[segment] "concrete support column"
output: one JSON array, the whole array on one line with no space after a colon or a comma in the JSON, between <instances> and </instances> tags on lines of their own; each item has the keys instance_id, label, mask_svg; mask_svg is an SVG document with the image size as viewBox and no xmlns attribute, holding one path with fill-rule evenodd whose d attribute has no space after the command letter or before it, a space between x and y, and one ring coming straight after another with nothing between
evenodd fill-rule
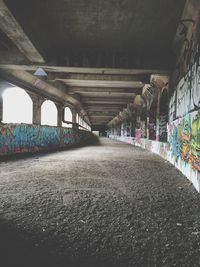
<instances>
[{"instance_id":1,"label":"concrete support column","mask_svg":"<svg viewBox=\"0 0 200 267\"><path fill-rule=\"evenodd\" d=\"M58 111L57 116L57 125L58 127L62 127L63 115L64 115L63 112L63 106L59 104L56 104L57 110Z\"/></svg>"},{"instance_id":2,"label":"concrete support column","mask_svg":"<svg viewBox=\"0 0 200 267\"><path fill-rule=\"evenodd\" d=\"M156 141L160 141L159 135L160 127L159 128L160 120L160 101L161 91L159 90L157 103L156 118Z\"/></svg>"},{"instance_id":3,"label":"concrete support column","mask_svg":"<svg viewBox=\"0 0 200 267\"><path fill-rule=\"evenodd\" d=\"M149 114L147 114L147 129L146 130L147 138L149 141Z\"/></svg>"},{"instance_id":4,"label":"concrete support column","mask_svg":"<svg viewBox=\"0 0 200 267\"><path fill-rule=\"evenodd\" d=\"M42 98L42 97L38 95L34 95L29 93L30 96L33 102L33 124L41 125L41 108L43 101L44 103L44 98Z\"/></svg>"},{"instance_id":5,"label":"concrete support column","mask_svg":"<svg viewBox=\"0 0 200 267\"><path fill-rule=\"evenodd\" d=\"M3 93L7 86L7 84L4 84L6 83L0 81L0 123L2 123L3 119Z\"/></svg>"},{"instance_id":6,"label":"concrete support column","mask_svg":"<svg viewBox=\"0 0 200 267\"><path fill-rule=\"evenodd\" d=\"M121 123L121 136L124 136L124 123Z\"/></svg>"},{"instance_id":7,"label":"concrete support column","mask_svg":"<svg viewBox=\"0 0 200 267\"><path fill-rule=\"evenodd\" d=\"M77 117L77 111L75 109L71 109L72 115L72 123L74 123L72 127L75 129L78 129L78 122L76 121Z\"/></svg>"},{"instance_id":8,"label":"concrete support column","mask_svg":"<svg viewBox=\"0 0 200 267\"><path fill-rule=\"evenodd\" d=\"M0 90L0 124L2 122L3 118L3 100L2 95Z\"/></svg>"}]
</instances>

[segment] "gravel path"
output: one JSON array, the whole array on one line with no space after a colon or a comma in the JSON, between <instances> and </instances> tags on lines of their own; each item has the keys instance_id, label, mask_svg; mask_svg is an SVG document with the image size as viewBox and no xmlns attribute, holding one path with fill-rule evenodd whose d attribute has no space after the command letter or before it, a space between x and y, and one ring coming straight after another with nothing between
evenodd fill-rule
<instances>
[{"instance_id":1,"label":"gravel path","mask_svg":"<svg viewBox=\"0 0 200 267\"><path fill-rule=\"evenodd\" d=\"M200 266L200 196L184 176L171 165L158 156L137 147L106 139L101 139L100 145L79 148L7 162L0 163L0 266L52 267L69 266L106 267L116 266L133 267L160 266Z\"/></svg>"}]
</instances>

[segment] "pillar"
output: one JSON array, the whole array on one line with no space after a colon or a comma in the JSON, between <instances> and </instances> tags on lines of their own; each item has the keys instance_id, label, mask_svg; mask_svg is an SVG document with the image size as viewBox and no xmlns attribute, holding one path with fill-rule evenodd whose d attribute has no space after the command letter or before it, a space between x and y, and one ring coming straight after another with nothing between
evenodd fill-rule
<instances>
[{"instance_id":1,"label":"pillar","mask_svg":"<svg viewBox=\"0 0 200 267\"><path fill-rule=\"evenodd\" d=\"M5 85L0 83L0 123L2 123L3 119L3 94L5 87L6 89Z\"/></svg>"},{"instance_id":2,"label":"pillar","mask_svg":"<svg viewBox=\"0 0 200 267\"><path fill-rule=\"evenodd\" d=\"M160 140L159 136L160 128L159 126L160 122L160 101L161 93L159 89L157 104L156 119L156 141L159 141Z\"/></svg>"},{"instance_id":3,"label":"pillar","mask_svg":"<svg viewBox=\"0 0 200 267\"><path fill-rule=\"evenodd\" d=\"M0 124L2 122L3 118L3 98L0 90Z\"/></svg>"},{"instance_id":4,"label":"pillar","mask_svg":"<svg viewBox=\"0 0 200 267\"><path fill-rule=\"evenodd\" d=\"M78 122L76 121L77 115L77 111L75 109L71 109L72 115L72 123L73 123L72 127L75 129L79 128L78 127Z\"/></svg>"},{"instance_id":5,"label":"pillar","mask_svg":"<svg viewBox=\"0 0 200 267\"><path fill-rule=\"evenodd\" d=\"M38 95L31 94L29 93L30 96L33 102L33 124L41 125L41 108L43 101L44 103L44 98Z\"/></svg>"},{"instance_id":6,"label":"pillar","mask_svg":"<svg viewBox=\"0 0 200 267\"><path fill-rule=\"evenodd\" d=\"M64 113L63 105L59 104L56 104L57 110L58 111L57 114L57 125L58 127L62 127L62 123L64 114L63 111Z\"/></svg>"},{"instance_id":7,"label":"pillar","mask_svg":"<svg viewBox=\"0 0 200 267\"><path fill-rule=\"evenodd\" d=\"M147 123L146 121L147 125L146 134L147 134L147 138L149 141L149 121L150 115L148 111L147 114Z\"/></svg>"}]
</instances>

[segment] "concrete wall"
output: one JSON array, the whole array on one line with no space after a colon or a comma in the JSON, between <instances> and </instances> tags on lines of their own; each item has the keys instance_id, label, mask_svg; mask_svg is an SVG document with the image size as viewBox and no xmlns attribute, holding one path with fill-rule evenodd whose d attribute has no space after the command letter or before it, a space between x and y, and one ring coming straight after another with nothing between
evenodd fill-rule
<instances>
[{"instance_id":1,"label":"concrete wall","mask_svg":"<svg viewBox=\"0 0 200 267\"><path fill-rule=\"evenodd\" d=\"M48 126L44 126L24 124L6 124L4 125L0 125L0 157L8 155L23 153L40 152L38 151L54 150L71 146L84 144L88 141L93 139L94 137L92 133L88 131L81 130L69 128L54 127Z\"/></svg>"},{"instance_id":2,"label":"concrete wall","mask_svg":"<svg viewBox=\"0 0 200 267\"><path fill-rule=\"evenodd\" d=\"M182 16L183 22L186 18L190 18L194 21L185 25L186 29L185 33L180 34L180 25L178 27L174 41L175 65L169 84L169 100L168 113L160 114L160 110L163 109L164 105L167 101L158 101L160 108L156 124L151 126L151 129L159 129L159 134L156 134L156 140L151 140L147 139L148 120L141 118L138 129L135 129L135 137L118 136L114 135L109 137L142 147L161 156L172 163L176 167L192 182L196 189L200 192L200 42L199 44L200 36L200 12L199 1L195 0L187 0ZM167 126L167 139L162 136L166 131L166 124ZM141 110L140 115L145 115L143 110ZM164 140L168 142L160 142Z\"/></svg>"},{"instance_id":3,"label":"concrete wall","mask_svg":"<svg viewBox=\"0 0 200 267\"><path fill-rule=\"evenodd\" d=\"M196 189L200 192L200 74L199 57L196 62L191 66L185 76L180 79L174 89L169 104L169 117L167 130L168 140L166 143L144 139L142 133L142 129L136 129L134 138L123 136L116 136L112 135L109 137L122 141L142 147L161 156L172 163L174 165L192 182Z\"/></svg>"}]
</instances>

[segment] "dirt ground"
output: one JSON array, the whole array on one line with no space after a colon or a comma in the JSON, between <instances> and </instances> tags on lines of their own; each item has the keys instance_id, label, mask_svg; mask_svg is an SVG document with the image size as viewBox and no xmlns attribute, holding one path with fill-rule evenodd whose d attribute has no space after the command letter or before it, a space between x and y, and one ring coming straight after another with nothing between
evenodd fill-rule
<instances>
[{"instance_id":1,"label":"dirt ground","mask_svg":"<svg viewBox=\"0 0 200 267\"><path fill-rule=\"evenodd\" d=\"M93 267L100 266L104 267L119 266L130 267L163 266L200 266L200 196L186 178L170 164L158 156L137 147L106 139L101 139L101 144L43 155L33 156L29 158L0 163L0 266L40 267L81 266Z\"/></svg>"}]
</instances>

